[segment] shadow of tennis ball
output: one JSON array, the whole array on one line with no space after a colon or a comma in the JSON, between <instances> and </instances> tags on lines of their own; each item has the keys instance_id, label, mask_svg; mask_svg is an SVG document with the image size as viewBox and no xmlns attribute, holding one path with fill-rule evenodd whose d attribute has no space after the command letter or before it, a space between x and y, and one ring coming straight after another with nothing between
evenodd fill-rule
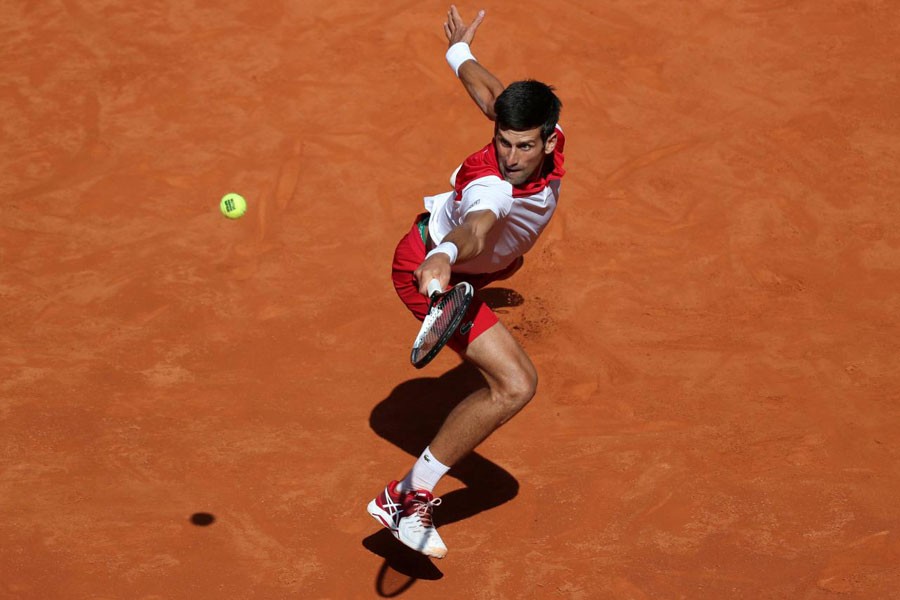
<instances>
[{"instance_id":1,"label":"shadow of tennis ball","mask_svg":"<svg viewBox=\"0 0 900 600\"><path fill-rule=\"evenodd\" d=\"M189 521L196 526L208 526L215 522L215 516L209 513L201 512L192 514Z\"/></svg>"}]
</instances>

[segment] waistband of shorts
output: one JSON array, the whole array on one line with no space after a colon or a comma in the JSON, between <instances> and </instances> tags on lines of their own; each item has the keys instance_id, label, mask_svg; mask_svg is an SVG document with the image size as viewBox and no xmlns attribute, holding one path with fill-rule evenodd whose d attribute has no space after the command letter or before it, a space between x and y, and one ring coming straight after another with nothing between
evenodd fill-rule
<instances>
[{"instance_id":1,"label":"waistband of shorts","mask_svg":"<svg viewBox=\"0 0 900 600\"><path fill-rule=\"evenodd\" d=\"M422 214L417 218L416 225L426 250L430 250L430 237L428 231L428 227L430 220L430 213L427 212Z\"/></svg>"}]
</instances>

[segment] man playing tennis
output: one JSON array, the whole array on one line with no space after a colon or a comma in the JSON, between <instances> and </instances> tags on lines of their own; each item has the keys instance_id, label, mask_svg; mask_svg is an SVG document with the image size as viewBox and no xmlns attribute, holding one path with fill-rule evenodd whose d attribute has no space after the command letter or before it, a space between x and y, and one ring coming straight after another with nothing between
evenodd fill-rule
<instances>
[{"instance_id":1,"label":"man playing tennis","mask_svg":"<svg viewBox=\"0 0 900 600\"><path fill-rule=\"evenodd\" d=\"M550 86L536 81L518 81L507 87L475 60L469 47L485 14L482 10L470 24L464 24L456 7L451 5L444 28L450 46L446 58L471 97L487 117L495 122L493 142L468 157L450 179L454 191L424 199L427 212L418 216L409 233L400 241L394 256L392 278L399 297L420 321L428 312L427 285L434 278L444 287L463 279L478 288L513 275L523 264L523 255L533 246L555 211L563 169L564 135L557 125L561 104ZM529 357L488 306L475 296L458 330L447 344L479 369L488 384L470 395L454 408L407 475L401 481L392 481L368 506L369 513L404 544L431 557L442 558L448 551L432 522L432 509L441 502L432 495L436 484L450 468L530 402L536 391L537 373Z\"/></svg>"}]
</instances>

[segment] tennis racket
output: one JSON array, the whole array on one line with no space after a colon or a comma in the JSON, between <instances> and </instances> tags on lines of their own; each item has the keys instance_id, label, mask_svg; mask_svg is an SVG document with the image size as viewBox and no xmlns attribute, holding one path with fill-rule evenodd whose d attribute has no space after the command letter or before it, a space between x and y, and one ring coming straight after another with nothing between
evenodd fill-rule
<instances>
[{"instance_id":1,"label":"tennis racket","mask_svg":"<svg viewBox=\"0 0 900 600\"><path fill-rule=\"evenodd\" d=\"M434 279L429 282L427 289L430 299L429 313L425 318L418 334L413 344L410 362L417 368L422 368L432 360L448 342L459 326L474 295L474 289L472 285L466 282L458 283L447 291L443 291L438 280Z\"/></svg>"}]
</instances>

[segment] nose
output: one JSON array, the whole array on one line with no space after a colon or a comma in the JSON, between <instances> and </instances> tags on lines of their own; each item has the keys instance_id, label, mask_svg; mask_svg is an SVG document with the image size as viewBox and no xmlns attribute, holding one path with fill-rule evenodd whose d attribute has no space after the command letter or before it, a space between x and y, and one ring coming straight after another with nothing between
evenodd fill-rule
<instances>
[{"instance_id":1,"label":"nose","mask_svg":"<svg viewBox=\"0 0 900 600\"><path fill-rule=\"evenodd\" d=\"M509 167L513 167L517 165L518 159L517 149L514 147L510 149L505 161L508 168Z\"/></svg>"}]
</instances>

